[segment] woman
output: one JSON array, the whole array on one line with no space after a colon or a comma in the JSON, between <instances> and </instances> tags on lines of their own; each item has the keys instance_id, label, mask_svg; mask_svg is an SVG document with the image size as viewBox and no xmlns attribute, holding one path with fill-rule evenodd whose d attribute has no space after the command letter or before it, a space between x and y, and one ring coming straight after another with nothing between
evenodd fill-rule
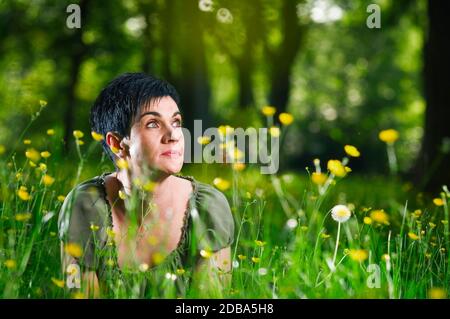
<instances>
[{"instance_id":1,"label":"woman","mask_svg":"<svg viewBox=\"0 0 450 319\"><path fill-rule=\"evenodd\" d=\"M196 274L206 274L210 279L217 274L219 285L228 282L227 273L231 271L230 248L234 238L234 222L227 199L220 191L191 177L178 176L183 164L184 140L182 129L182 116L178 107L179 99L176 90L166 82L141 73L127 73L115 79L101 92L91 110L91 126L93 131L103 136L102 144L105 151L115 164L116 172L101 174L76 186L66 198L59 216L59 234L62 241L62 262L64 271L70 270L72 278L79 267L82 273L81 290L98 296L121 297L138 297L153 296L157 297L192 296L191 283ZM200 290L206 285L200 284Z\"/></svg>"}]
</instances>

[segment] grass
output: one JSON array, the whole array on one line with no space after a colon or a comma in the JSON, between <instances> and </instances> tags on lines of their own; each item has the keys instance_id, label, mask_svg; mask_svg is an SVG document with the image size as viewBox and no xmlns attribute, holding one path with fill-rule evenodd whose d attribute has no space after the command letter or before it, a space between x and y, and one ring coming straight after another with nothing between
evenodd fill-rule
<instances>
[{"instance_id":1,"label":"grass","mask_svg":"<svg viewBox=\"0 0 450 319\"><path fill-rule=\"evenodd\" d=\"M175 290L177 276L169 276L164 272L155 272L153 280L157 289L153 289L144 297L159 298L190 297L269 298L446 298L450 280L449 269L448 190L436 196L441 202L412 192L412 187L392 177L362 175L358 172L351 172L341 179L328 172L326 189L314 183L307 172L286 172L275 175L260 175L257 167L248 167L241 171L233 170L230 165L215 164L206 166L194 165L185 167L183 174L195 176L198 180L212 184L215 176L231 182L222 188L232 209L236 227L235 240L232 247L232 276L230 289L219 290L208 277L208 287L199 279L187 296L178 296ZM3 298L73 298L81 296L66 287L60 263L60 252L57 225L57 217L65 194L80 181L101 173L108 165L105 158L95 166L88 166L99 149L97 142L93 141L87 145L77 145L76 165L64 165L64 159L54 155L44 159L39 153L13 153L9 156L0 155L0 293ZM132 298L143 297L135 291L148 272L136 271L129 279L131 289L118 286L115 281L110 298ZM335 250L338 225L330 216L331 207L342 203L352 210L351 218L342 224L335 268L332 261ZM39 149L51 151L56 141L50 136Z\"/></svg>"}]
</instances>

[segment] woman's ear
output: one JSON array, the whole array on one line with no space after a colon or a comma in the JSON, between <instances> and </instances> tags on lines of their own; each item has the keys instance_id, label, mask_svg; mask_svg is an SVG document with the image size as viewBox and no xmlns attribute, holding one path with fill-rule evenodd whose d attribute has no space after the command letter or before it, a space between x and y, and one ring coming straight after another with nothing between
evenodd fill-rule
<instances>
[{"instance_id":1,"label":"woman's ear","mask_svg":"<svg viewBox=\"0 0 450 319\"><path fill-rule=\"evenodd\" d=\"M110 148L113 153L120 157L121 153L121 142L122 138L116 133L112 132L108 132L106 135L106 142L107 144Z\"/></svg>"}]
</instances>

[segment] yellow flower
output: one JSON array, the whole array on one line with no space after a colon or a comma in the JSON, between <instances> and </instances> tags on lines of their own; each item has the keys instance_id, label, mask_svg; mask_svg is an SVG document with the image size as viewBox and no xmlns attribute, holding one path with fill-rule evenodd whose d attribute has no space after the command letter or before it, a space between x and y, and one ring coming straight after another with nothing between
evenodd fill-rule
<instances>
[{"instance_id":1,"label":"yellow flower","mask_svg":"<svg viewBox=\"0 0 450 319\"><path fill-rule=\"evenodd\" d=\"M183 275L185 272L185 270L181 268L179 269L177 269L176 272L177 275Z\"/></svg>"},{"instance_id":2,"label":"yellow flower","mask_svg":"<svg viewBox=\"0 0 450 319\"><path fill-rule=\"evenodd\" d=\"M330 238L330 235L325 233L322 233L320 234L321 238L325 239Z\"/></svg>"},{"instance_id":3,"label":"yellow flower","mask_svg":"<svg viewBox=\"0 0 450 319\"><path fill-rule=\"evenodd\" d=\"M142 187L145 191L149 192L153 191L156 186L156 183L151 181L149 181L145 183Z\"/></svg>"},{"instance_id":4,"label":"yellow flower","mask_svg":"<svg viewBox=\"0 0 450 319\"><path fill-rule=\"evenodd\" d=\"M340 160L329 160L327 166L328 170L333 174L338 177L344 177L347 173L344 166L343 165Z\"/></svg>"},{"instance_id":5,"label":"yellow flower","mask_svg":"<svg viewBox=\"0 0 450 319\"><path fill-rule=\"evenodd\" d=\"M432 287L434 288L430 288L428 292L428 297L431 299L446 299L447 297L447 293L445 289L444 288L436 287Z\"/></svg>"},{"instance_id":6,"label":"yellow flower","mask_svg":"<svg viewBox=\"0 0 450 319\"><path fill-rule=\"evenodd\" d=\"M440 198L435 198L434 197L433 202L436 206L442 206L444 205L444 201Z\"/></svg>"},{"instance_id":7,"label":"yellow flower","mask_svg":"<svg viewBox=\"0 0 450 319\"><path fill-rule=\"evenodd\" d=\"M124 159L121 158L116 161L117 168L118 167L120 169L124 169L124 170L128 169L129 166L127 161Z\"/></svg>"},{"instance_id":8,"label":"yellow flower","mask_svg":"<svg viewBox=\"0 0 450 319\"><path fill-rule=\"evenodd\" d=\"M356 261L361 262L367 259L368 258L368 254L367 250L361 249L350 249L349 251L349 255L352 260Z\"/></svg>"},{"instance_id":9,"label":"yellow flower","mask_svg":"<svg viewBox=\"0 0 450 319\"><path fill-rule=\"evenodd\" d=\"M228 125L220 125L218 128L218 130L221 136L225 136L232 133L234 131L233 127L232 127Z\"/></svg>"},{"instance_id":10,"label":"yellow flower","mask_svg":"<svg viewBox=\"0 0 450 319\"><path fill-rule=\"evenodd\" d=\"M30 145L31 144L31 140L30 139L26 139L22 142L26 145Z\"/></svg>"},{"instance_id":11,"label":"yellow flower","mask_svg":"<svg viewBox=\"0 0 450 319\"><path fill-rule=\"evenodd\" d=\"M103 135L93 131L91 133L92 138L96 141L100 141L104 139Z\"/></svg>"},{"instance_id":12,"label":"yellow flower","mask_svg":"<svg viewBox=\"0 0 450 319\"><path fill-rule=\"evenodd\" d=\"M237 256L240 261L241 259L241 261L246 259L247 257L247 256L240 254Z\"/></svg>"},{"instance_id":13,"label":"yellow flower","mask_svg":"<svg viewBox=\"0 0 450 319\"><path fill-rule=\"evenodd\" d=\"M389 144L393 144L399 137L399 132L393 129L386 129L388 130L384 130L379 133L379 139L384 142Z\"/></svg>"},{"instance_id":14,"label":"yellow flower","mask_svg":"<svg viewBox=\"0 0 450 319\"><path fill-rule=\"evenodd\" d=\"M260 247L262 247L267 243L259 240L255 240L255 244Z\"/></svg>"},{"instance_id":15,"label":"yellow flower","mask_svg":"<svg viewBox=\"0 0 450 319\"><path fill-rule=\"evenodd\" d=\"M294 119L294 118L292 114L288 113L280 113L279 117L280 123L286 126L291 125Z\"/></svg>"},{"instance_id":16,"label":"yellow flower","mask_svg":"<svg viewBox=\"0 0 450 319\"><path fill-rule=\"evenodd\" d=\"M431 227L432 229L436 227L436 224L432 222L429 222L430 229Z\"/></svg>"},{"instance_id":17,"label":"yellow flower","mask_svg":"<svg viewBox=\"0 0 450 319\"><path fill-rule=\"evenodd\" d=\"M39 100L39 103L41 107L45 107L47 105L47 101L43 100Z\"/></svg>"},{"instance_id":18,"label":"yellow flower","mask_svg":"<svg viewBox=\"0 0 450 319\"><path fill-rule=\"evenodd\" d=\"M85 299L85 295L82 292L78 291L80 292L76 292L72 294L72 299Z\"/></svg>"},{"instance_id":19,"label":"yellow flower","mask_svg":"<svg viewBox=\"0 0 450 319\"><path fill-rule=\"evenodd\" d=\"M12 259L8 259L4 262L5 266L9 269L12 269L16 267L16 261Z\"/></svg>"},{"instance_id":20,"label":"yellow flower","mask_svg":"<svg viewBox=\"0 0 450 319\"><path fill-rule=\"evenodd\" d=\"M65 198L65 196L63 195L59 195L57 198L58 201L63 202L64 202Z\"/></svg>"},{"instance_id":21,"label":"yellow flower","mask_svg":"<svg viewBox=\"0 0 450 319\"><path fill-rule=\"evenodd\" d=\"M419 238L419 236L412 232L409 232L408 235L412 240L418 240Z\"/></svg>"},{"instance_id":22,"label":"yellow flower","mask_svg":"<svg viewBox=\"0 0 450 319\"><path fill-rule=\"evenodd\" d=\"M114 146L111 145L110 148L113 153L116 154L119 152L119 149Z\"/></svg>"},{"instance_id":23,"label":"yellow flower","mask_svg":"<svg viewBox=\"0 0 450 319\"><path fill-rule=\"evenodd\" d=\"M156 246L159 242L158 236L157 238L155 235L151 235L147 238L147 242L152 246Z\"/></svg>"},{"instance_id":24,"label":"yellow flower","mask_svg":"<svg viewBox=\"0 0 450 319\"><path fill-rule=\"evenodd\" d=\"M359 151L355 146L349 145L345 145L344 148L345 151L349 156L354 157L358 157L360 156L360 152Z\"/></svg>"},{"instance_id":25,"label":"yellow flower","mask_svg":"<svg viewBox=\"0 0 450 319\"><path fill-rule=\"evenodd\" d=\"M4 154L6 150L5 146L0 144L0 155Z\"/></svg>"},{"instance_id":26,"label":"yellow flower","mask_svg":"<svg viewBox=\"0 0 450 319\"><path fill-rule=\"evenodd\" d=\"M422 211L419 209L415 210L413 213L414 217L418 218L422 215Z\"/></svg>"},{"instance_id":27,"label":"yellow flower","mask_svg":"<svg viewBox=\"0 0 450 319\"><path fill-rule=\"evenodd\" d=\"M29 161L29 165L32 167L36 167L36 165L33 161Z\"/></svg>"},{"instance_id":28,"label":"yellow flower","mask_svg":"<svg viewBox=\"0 0 450 319\"><path fill-rule=\"evenodd\" d=\"M31 198L30 194L25 190L21 189L20 188L17 192L17 194L21 200L26 201L30 200Z\"/></svg>"},{"instance_id":29,"label":"yellow flower","mask_svg":"<svg viewBox=\"0 0 450 319\"><path fill-rule=\"evenodd\" d=\"M47 151L44 151L40 153L41 157L45 158L49 158L51 155L51 153Z\"/></svg>"},{"instance_id":30,"label":"yellow flower","mask_svg":"<svg viewBox=\"0 0 450 319\"><path fill-rule=\"evenodd\" d=\"M165 257L165 255L164 255L160 252L155 252L152 256L152 260L154 265L158 265L162 263L164 261Z\"/></svg>"},{"instance_id":31,"label":"yellow flower","mask_svg":"<svg viewBox=\"0 0 450 319\"><path fill-rule=\"evenodd\" d=\"M325 183L327 179L327 175L322 173L314 172L313 172L311 176L311 178L312 182L320 186L324 184Z\"/></svg>"},{"instance_id":32,"label":"yellow flower","mask_svg":"<svg viewBox=\"0 0 450 319\"><path fill-rule=\"evenodd\" d=\"M237 171L241 171L245 169L246 165L243 163L234 163L233 166L233 170Z\"/></svg>"},{"instance_id":33,"label":"yellow flower","mask_svg":"<svg viewBox=\"0 0 450 319\"><path fill-rule=\"evenodd\" d=\"M43 181L44 185L49 186L53 184L55 180L54 178L49 175L48 176L47 174L43 176Z\"/></svg>"},{"instance_id":34,"label":"yellow flower","mask_svg":"<svg viewBox=\"0 0 450 319\"><path fill-rule=\"evenodd\" d=\"M82 131L78 130L74 130L73 132L73 136L77 139L81 139L84 135L84 133Z\"/></svg>"},{"instance_id":35,"label":"yellow flower","mask_svg":"<svg viewBox=\"0 0 450 319\"><path fill-rule=\"evenodd\" d=\"M279 137L280 135L280 131L279 127L275 126L271 126L273 127L270 127L269 132L271 136L275 137Z\"/></svg>"},{"instance_id":36,"label":"yellow flower","mask_svg":"<svg viewBox=\"0 0 450 319\"><path fill-rule=\"evenodd\" d=\"M372 220L371 218L366 216L365 218L364 216L363 222L368 225L372 224Z\"/></svg>"},{"instance_id":37,"label":"yellow flower","mask_svg":"<svg viewBox=\"0 0 450 319\"><path fill-rule=\"evenodd\" d=\"M211 257L212 256L212 252L208 250L203 250L203 248L200 252L200 254L203 258L207 259Z\"/></svg>"},{"instance_id":38,"label":"yellow flower","mask_svg":"<svg viewBox=\"0 0 450 319\"><path fill-rule=\"evenodd\" d=\"M47 169L47 165L44 163L40 163L39 165L39 169L42 171L46 171Z\"/></svg>"},{"instance_id":39,"label":"yellow flower","mask_svg":"<svg viewBox=\"0 0 450 319\"><path fill-rule=\"evenodd\" d=\"M272 106L264 106L261 110L264 115L267 116L273 116L276 112L276 108Z\"/></svg>"},{"instance_id":40,"label":"yellow flower","mask_svg":"<svg viewBox=\"0 0 450 319\"><path fill-rule=\"evenodd\" d=\"M25 154L27 158L34 162L38 162L40 159L41 158L40 153L33 148L26 150Z\"/></svg>"},{"instance_id":41,"label":"yellow flower","mask_svg":"<svg viewBox=\"0 0 450 319\"><path fill-rule=\"evenodd\" d=\"M65 252L74 257L77 258L81 257L83 251L80 245L79 245L75 243L69 243L65 245Z\"/></svg>"},{"instance_id":42,"label":"yellow flower","mask_svg":"<svg viewBox=\"0 0 450 319\"><path fill-rule=\"evenodd\" d=\"M82 140L78 140L77 138L76 143L76 144L80 146L83 145L84 145L84 141Z\"/></svg>"},{"instance_id":43,"label":"yellow flower","mask_svg":"<svg viewBox=\"0 0 450 319\"><path fill-rule=\"evenodd\" d=\"M90 228L92 231L98 231L100 227L98 225L92 224L91 223Z\"/></svg>"},{"instance_id":44,"label":"yellow flower","mask_svg":"<svg viewBox=\"0 0 450 319\"><path fill-rule=\"evenodd\" d=\"M58 287L60 288L64 288L65 282L62 280L60 280L56 278L52 277L51 279L54 284Z\"/></svg>"},{"instance_id":45,"label":"yellow flower","mask_svg":"<svg viewBox=\"0 0 450 319\"><path fill-rule=\"evenodd\" d=\"M343 223L347 221L350 217L351 216L351 212L347 206L343 205L335 205L332 209L331 211L331 215L334 220L338 222Z\"/></svg>"},{"instance_id":46,"label":"yellow flower","mask_svg":"<svg viewBox=\"0 0 450 319\"><path fill-rule=\"evenodd\" d=\"M106 262L106 263L109 267L113 267L114 265L115 264L113 259L109 258Z\"/></svg>"},{"instance_id":47,"label":"yellow flower","mask_svg":"<svg viewBox=\"0 0 450 319\"><path fill-rule=\"evenodd\" d=\"M447 220L441 220L441 223L445 225L449 223L448 222Z\"/></svg>"},{"instance_id":48,"label":"yellow flower","mask_svg":"<svg viewBox=\"0 0 450 319\"><path fill-rule=\"evenodd\" d=\"M121 190L119 190L118 194L120 199L124 200L126 199L126 195L125 192L124 192Z\"/></svg>"},{"instance_id":49,"label":"yellow flower","mask_svg":"<svg viewBox=\"0 0 450 319\"><path fill-rule=\"evenodd\" d=\"M46 133L47 133L47 135L51 136L55 134L55 133L54 129L48 129Z\"/></svg>"},{"instance_id":50,"label":"yellow flower","mask_svg":"<svg viewBox=\"0 0 450 319\"><path fill-rule=\"evenodd\" d=\"M375 210L370 213L370 218L374 221L378 223L383 224L389 225L389 217L386 212L382 209L380 210Z\"/></svg>"},{"instance_id":51,"label":"yellow flower","mask_svg":"<svg viewBox=\"0 0 450 319\"><path fill-rule=\"evenodd\" d=\"M197 140L199 144L204 145L209 144L211 142L211 138L208 136L199 136Z\"/></svg>"},{"instance_id":52,"label":"yellow flower","mask_svg":"<svg viewBox=\"0 0 450 319\"><path fill-rule=\"evenodd\" d=\"M16 221L23 222L28 221L30 218L31 220L32 214L28 212L26 213L17 213L15 216Z\"/></svg>"},{"instance_id":53,"label":"yellow flower","mask_svg":"<svg viewBox=\"0 0 450 319\"><path fill-rule=\"evenodd\" d=\"M213 180L214 187L215 185L219 190L224 191L225 191L230 188L231 184L228 180L223 179L219 177L218 177Z\"/></svg>"},{"instance_id":54,"label":"yellow flower","mask_svg":"<svg viewBox=\"0 0 450 319\"><path fill-rule=\"evenodd\" d=\"M252 262L257 263L261 262L260 261L260 258L256 257L253 257L251 258Z\"/></svg>"}]
</instances>

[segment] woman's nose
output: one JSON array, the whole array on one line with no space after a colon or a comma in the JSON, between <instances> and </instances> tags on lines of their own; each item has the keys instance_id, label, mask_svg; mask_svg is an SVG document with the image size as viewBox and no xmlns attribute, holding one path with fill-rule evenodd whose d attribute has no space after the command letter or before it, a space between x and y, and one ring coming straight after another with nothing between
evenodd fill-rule
<instances>
[{"instance_id":1,"label":"woman's nose","mask_svg":"<svg viewBox=\"0 0 450 319\"><path fill-rule=\"evenodd\" d=\"M165 142L175 141L175 142L179 140L180 138L180 132L178 132L182 130L176 129L178 128L169 127L164 137Z\"/></svg>"}]
</instances>

